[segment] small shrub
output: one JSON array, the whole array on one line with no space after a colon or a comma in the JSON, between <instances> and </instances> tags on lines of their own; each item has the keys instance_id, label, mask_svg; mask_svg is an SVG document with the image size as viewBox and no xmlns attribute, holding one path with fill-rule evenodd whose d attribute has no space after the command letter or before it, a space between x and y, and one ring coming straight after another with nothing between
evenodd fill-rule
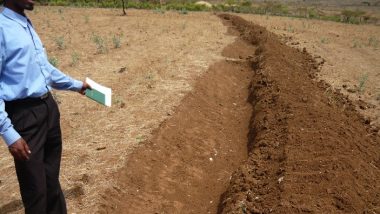
<instances>
[{"instance_id":1,"label":"small shrub","mask_svg":"<svg viewBox=\"0 0 380 214\"><path fill-rule=\"evenodd\" d=\"M341 21L345 23L356 24L360 24L362 22L363 18L363 17L366 13L363 11L358 10L354 11L350 10L345 10L341 12Z\"/></svg>"},{"instance_id":2,"label":"small shrub","mask_svg":"<svg viewBox=\"0 0 380 214\"><path fill-rule=\"evenodd\" d=\"M368 46L371 47L376 48L374 49L378 48L379 44L379 40L374 37L369 37L368 42Z\"/></svg>"},{"instance_id":3,"label":"small shrub","mask_svg":"<svg viewBox=\"0 0 380 214\"><path fill-rule=\"evenodd\" d=\"M361 48L362 47L361 43L357 40L353 40L353 43L352 48Z\"/></svg>"},{"instance_id":4,"label":"small shrub","mask_svg":"<svg viewBox=\"0 0 380 214\"><path fill-rule=\"evenodd\" d=\"M106 46L105 41L101 36L94 34L92 38L92 39L96 46L97 50L97 52L95 53L102 54L103 54L107 52L108 50Z\"/></svg>"},{"instance_id":5,"label":"small shrub","mask_svg":"<svg viewBox=\"0 0 380 214\"><path fill-rule=\"evenodd\" d=\"M84 15L84 19L86 25L87 24L89 23L89 15Z\"/></svg>"},{"instance_id":6,"label":"small shrub","mask_svg":"<svg viewBox=\"0 0 380 214\"><path fill-rule=\"evenodd\" d=\"M79 57L78 53L74 52L73 54L72 52L71 59L71 64L69 64L73 67L77 65L79 61L80 58Z\"/></svg>"},{"instance_id":7,"label":"small shrub","mask_svg":"<svg viewBox=\"0 0 380 214\"><path fill-rule=\"evenodd\" d=\"M121 36L119 35L113 35L112 40L114 49L115 48L116 50L116 48L120 48L121 46Z\"/></svg>"},{"instance_id":8,"label":"small shrub","mask_svg":"<svg viewBox=\"0 0 380 214\"><path fill-rule=\"evenodd\" d=\"M55 42L59 50L61 50L65 49L65 43L64 38L65 37L61 36L57 38L56 37Z\"/></svg>"},{"instance_id":9,"label":"small shrub","mask_svg":"<svg viewBox=\"0 0 380 214\"><path fill-rule=\"evenodd\" d=\"M57 67L59 62L58 63L58 59L57 58L53 56L54 57L49 57L48 59L49 63L55 67Z\"/></svg>"},{"instance_id":10,"label":"small shrub","mask_svg":"<svg viewBox=\"0 0 380 214\"><path fill-rule=\"evenodd\" d=\"M321 43L323 44L327 44L328 43L328 39L326 38L321 38Z\"/></svg>"},{"instance_id":11,"label":"small shrub","mask_svg":"<svg viewBox=\"0 0 380 214\"><path fill-rule=\"evenodd\" d=\"M188 12L186 8L182 8L179 12L180 14L184 15L188 14Z\"/></svg>"},{"instance_id":12,"label":"small shrub","mask_svg":"<svg viewBox=\"0 0 380 214\"><path fill-rule=\"evenodd\" d=\"M365 86L368 79L368 75L367 73L363 75L359 78L359 91L360 93L364 92Z\"/></svg>"}]
</instances>

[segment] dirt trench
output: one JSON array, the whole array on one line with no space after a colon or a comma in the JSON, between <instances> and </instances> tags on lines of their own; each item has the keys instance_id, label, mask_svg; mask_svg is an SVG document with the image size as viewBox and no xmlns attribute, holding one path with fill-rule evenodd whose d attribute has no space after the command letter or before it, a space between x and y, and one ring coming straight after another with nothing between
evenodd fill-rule
<instances>
[{"instance_id":1,"label":"dirt trench","mask_svg":"<svg viewBox=\"0 0 380 214\"><path fill-rule=\"evenodd\" d=\"M136 149L130 156L123 170L117 175L121 188L121 196L110 193L103 211L110 213L380 213L380 161L379 138L360 116L347 98L329 88L327 84L314 80L318 68L310 55L282 44L278 38L264 29L242 19L231 15L221 15L222 20L230 26L229 32L238 35L236 42L227 47L223 53L228 59L214 64L197 82L192 92L186 96L171 118L164 122L153 134L153 138Z\"/></svg>"},{"instance_id":2,"label":"dirt trench","mask_svg":"<svg viewBox=\"0 0 380 214\"><path fill-rule=\"evenodd\" d=\"M193 90L184 98L172 117L164 122L160 126L153 134L153 138L136 149L129 157L126 165L118 177L124 193L113 206L105 208L105 212L114 213L217 213L220 195L227 189L232 172L247 159L247 146L250 118L252 114L252 106L247 101L252 74L252 68L247 58L255 52L255 47L237 38L236 42L225 48L223 52L226 59L211 66L206 73L199 78ZM111 202L116 200L110 196Z\"/></svg>"}]
</instances>

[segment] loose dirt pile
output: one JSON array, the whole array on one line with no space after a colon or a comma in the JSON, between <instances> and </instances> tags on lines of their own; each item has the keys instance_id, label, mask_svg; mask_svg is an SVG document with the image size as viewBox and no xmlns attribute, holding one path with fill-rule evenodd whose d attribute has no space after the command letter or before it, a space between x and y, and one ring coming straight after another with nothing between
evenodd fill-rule
<instances>
[{"instance_id":1,"label":"loose dirt pile","mask_svg":"<svg viewBox=\"0 0 380 214\"><path fill-rule=\"evenodd\" d=\"M380 162L379 139L376 134L377 129L371 129L358 114L348 99L339 94L334 92L324 83L313 81L317 66L308 54L282 44L274 34L268 32L264 29L237 17L224 14L223 18L231 21L245 40L258 47L254 64L255 70L251 87L250 101L254 107L250 126L249 153L248 161L235 172L232 178L230 186L224 195L220 205L220 213L294 213L311 212L322 213L361 212L376 213L380 211Z\"/></svg>"}]
</instances>

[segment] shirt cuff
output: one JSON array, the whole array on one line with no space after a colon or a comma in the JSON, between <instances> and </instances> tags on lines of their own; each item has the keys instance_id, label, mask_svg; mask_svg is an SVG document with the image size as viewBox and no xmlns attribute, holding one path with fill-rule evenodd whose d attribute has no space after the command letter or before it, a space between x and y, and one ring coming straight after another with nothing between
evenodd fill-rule
<instances>
[{"instance_id":1,"label":"shirt cuff","mask_svg":"<svg viewBox=\"0 0 380 214\"><path fill-rule=\"evenodd\" d=\"M83 86L83 82L82 81L74 80L73 79L73 84L72 89L75 91L80 91L81 90Z\"/></svg>"},{"instance_id":2,"label":"shirt cuff","mask_svg":"<svg viewBox=\"0 0 380 214\"><path fill-rule=\"evenodd\" d=\"M12 145L14 143L19 139L21 138L21 137L17 131L12 127L11 126L8 130L3 133L3 138L4 140L7 145L8 146Z\"/></svg>"}]
</instances>

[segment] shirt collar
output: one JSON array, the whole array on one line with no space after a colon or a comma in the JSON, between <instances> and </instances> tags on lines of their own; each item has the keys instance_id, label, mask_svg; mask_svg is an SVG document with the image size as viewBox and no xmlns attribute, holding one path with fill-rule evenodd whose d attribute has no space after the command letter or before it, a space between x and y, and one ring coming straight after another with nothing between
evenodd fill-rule
<instances>
[{"instance_id":1,"label":"shirt collar","mask_svg":"<svg viewBox=\"0 0 380 214\"><path fill-rule=\"evenodd\" d=\"M28 18L17 13L12 10L5 7L4 6L4 11L3 9L2 14L9 18L10 19L11 19L17 22L25 28L27 27L27 22L28 24L29 20Z\"/></svg>"}]
</instances>

